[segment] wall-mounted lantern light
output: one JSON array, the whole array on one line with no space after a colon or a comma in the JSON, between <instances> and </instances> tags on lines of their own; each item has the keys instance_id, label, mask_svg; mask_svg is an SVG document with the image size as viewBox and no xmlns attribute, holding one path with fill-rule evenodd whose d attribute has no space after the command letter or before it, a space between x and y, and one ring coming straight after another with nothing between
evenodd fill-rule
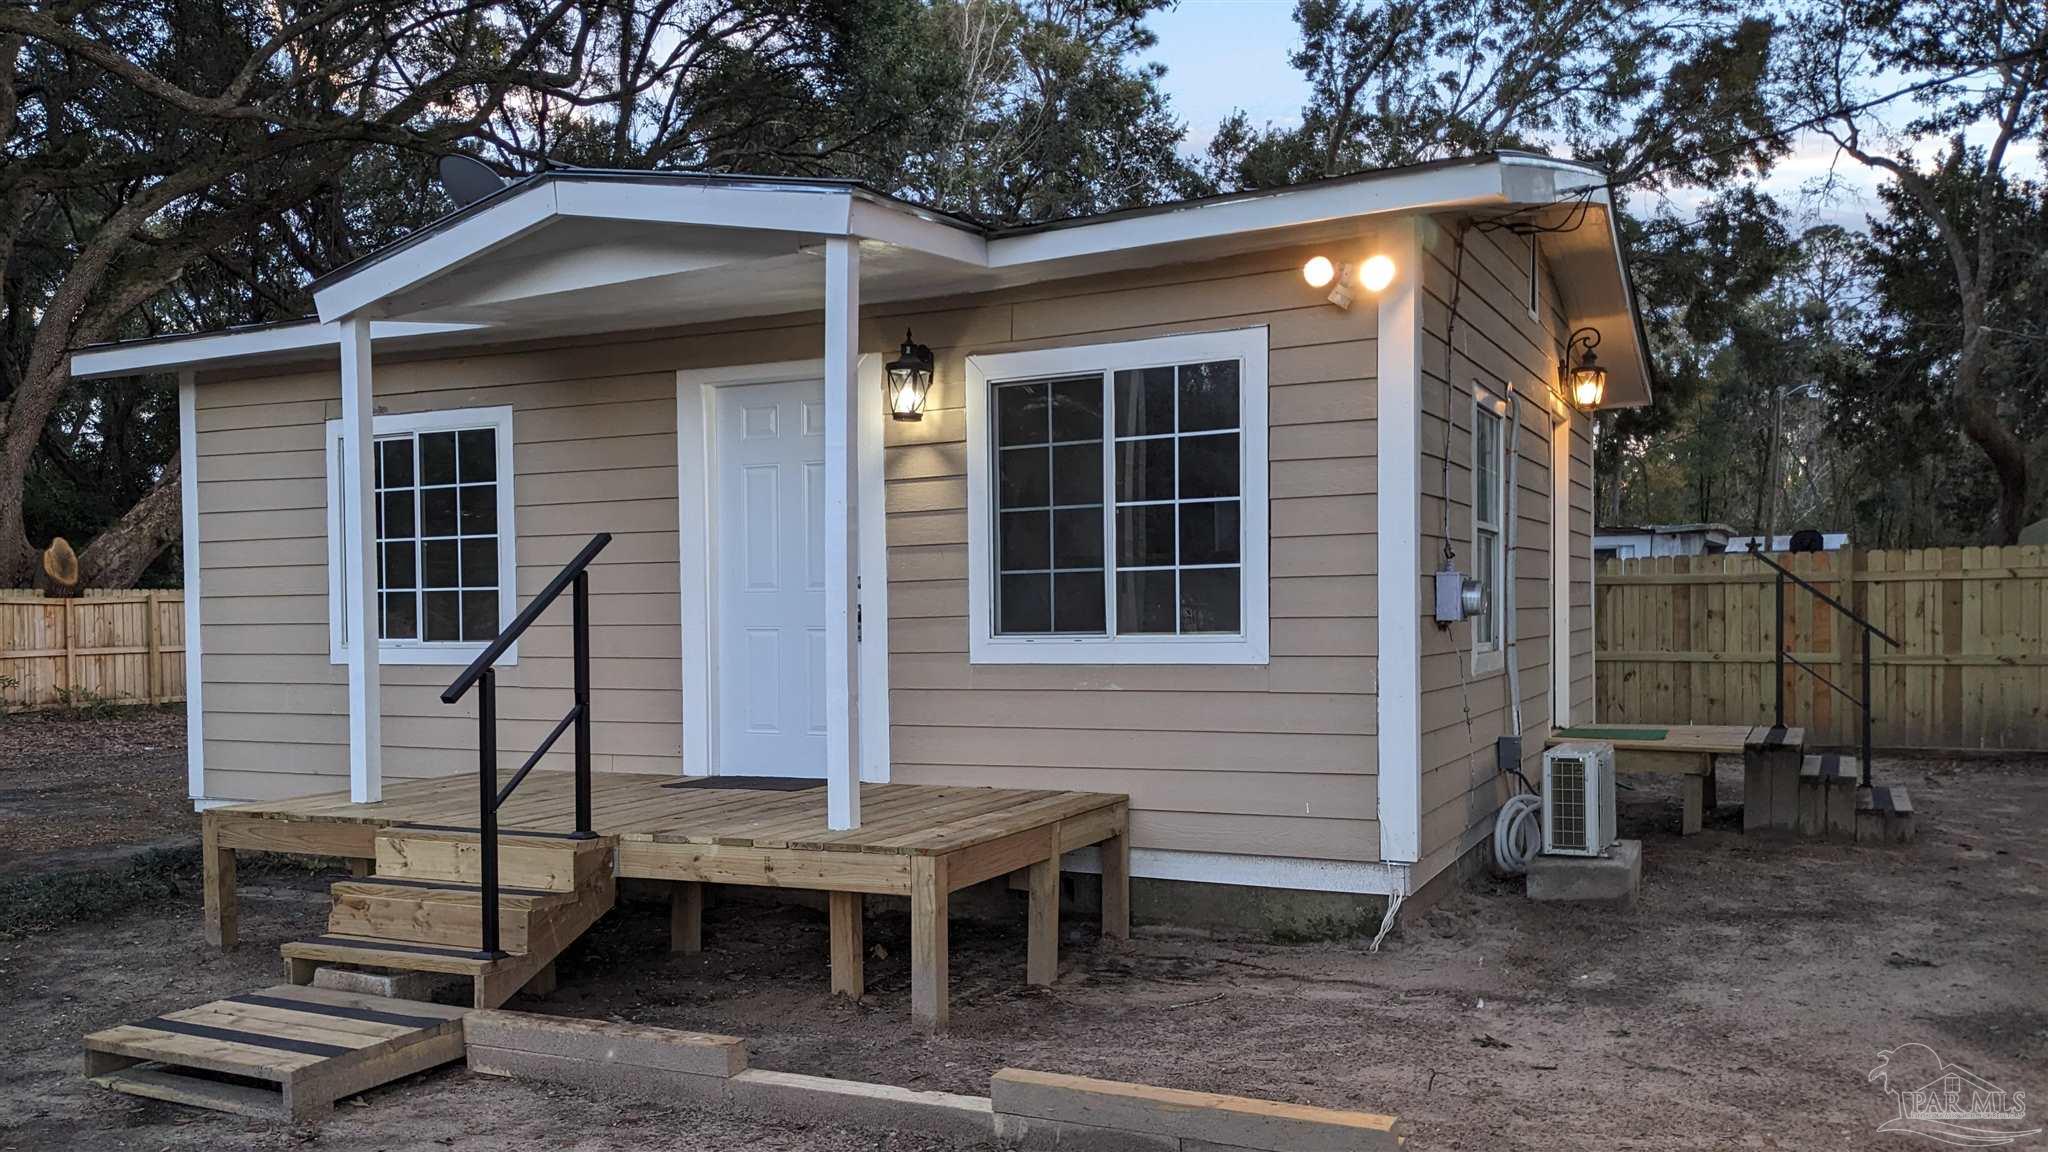
<instances>
[{"instance_id":1,"label":"wall-mounted lantern light","mask_svg":"<svg viewBox=\"0 0 2048 1152\"><path fill-rule=\"evenodd\" d=\"M1565 379L1573 405L1582 412L1590 413L1598 408L1604 397L1606 370L1598 366L1595 350L1601 339L1600 331L1591 327L1583 327L1574 331L1569 338L1564 359L1560 366L1560 373ZM1576 367L1572 363L1573 350L1584 346Z\"/></svg>"},{"instance_id":2,"label":"wall-mounted lantern light","mask_svg":"<svg viewBox=\"0 0 2048 1152\"><path fill-rule=\"evenodd\" d=\"M899 421L921 421L933 377L934 357L929 347L914 342L907 329L898 358L886 363L884 384L886 401L892 418Z\"/></svg>"}]
</instances>

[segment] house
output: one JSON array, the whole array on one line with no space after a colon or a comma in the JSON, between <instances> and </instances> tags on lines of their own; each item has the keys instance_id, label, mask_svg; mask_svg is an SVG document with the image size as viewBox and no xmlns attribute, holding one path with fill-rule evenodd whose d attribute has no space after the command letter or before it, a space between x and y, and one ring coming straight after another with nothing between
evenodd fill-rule
<instances>
[{"instance_id":1,"label":"house","mask_svg":"<svg viewBox=\"0 0 2048 1152\"><path fill-rule=\"evenodd\" d=\"M1727 525L1715 523L1605 526L1597 530L1594 539L1594 555L1597 560L1643 558L1656 556L1715 555L1730 551L1733 529Z\"/></svg>"},{"instance_id":2,"label":"house","mask_svg":"<svg viewBox=\"0 0 2048 1152\"><path fill-rule=\"evenodd\" d=\"M476 771L477 696L446 706L438 694L595 533L613 541L589 570L592 761L598 773L820 777L832 829L859 827L865 786L904 783L1127 795L1130 875L1222 895L1253 890L1334 893L1376 910L1479 856L1506 788L1491 756L1495 737L1519 724L1532 768L1548 728L1591 716L1591 421L1561 390L1594 341L1609 408L1647 403L1648 370L1602 174L1577 163L1506 152L1035 226L993 229L843 182L558 169L521 179L314 284L317 316L298 322L90 347L72 359L77 377L176 372L182 415L191 797L201 808L334 792L371 807L412 780ZM496 750L508 769L542 745L573 683L569 629L547 616L497 661ZM1434 623L1431 574L1448 562L1478 579L1482 612L1446 627ZM928 395L883 386L904 344L932 351Z\"/></svg>"}]
</instances>

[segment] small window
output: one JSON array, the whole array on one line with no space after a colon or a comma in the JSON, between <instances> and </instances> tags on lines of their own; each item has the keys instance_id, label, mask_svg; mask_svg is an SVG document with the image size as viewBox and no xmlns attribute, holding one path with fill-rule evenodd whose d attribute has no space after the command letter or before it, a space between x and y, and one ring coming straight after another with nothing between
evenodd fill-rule
<instances>
[{"instance_id":1,"label":"small window","mask_svg":"<svg viewBox=\"0 0 2048 1152\"><path fill-rule=\"evenodd\" d=\"M391 663L463 663L472 658L511 619L515 569L512 552L511 420L509 407L375 417L374 491L380 661ZM340 537L349 493L342 479L345 444L339 421L329 422L330 616L333 658L345 659L346 637L345 556Z\"/></svg>"},{"instance_id":2,"label":"small window","mask_svg":"<svg viewBox=\"0 0 2048 1152\"><path fill-rule=\"evenodd\" d=\"M1258 329L1092 347L974 357L970 361L970 421L978 450L971 455L974 658L982 662L1263 662L1265 650L1265 331Z\"/></svg>"},{"instance_id":3,"label":"small window","mask_svg":"<svg viewBox=\"0 0 2048 1152\"><path fill-rule=\"evenodd\" d=\"M1481 611L1472 619L1473 665L1476 672L1501 667L1502 600L1505 564L1502 531L1504 512L1504 418L1495 401L1479 392L1474 401L1472 456L1472 550L1474 573L1480 588Z\"/></svg>"}]
</instances>

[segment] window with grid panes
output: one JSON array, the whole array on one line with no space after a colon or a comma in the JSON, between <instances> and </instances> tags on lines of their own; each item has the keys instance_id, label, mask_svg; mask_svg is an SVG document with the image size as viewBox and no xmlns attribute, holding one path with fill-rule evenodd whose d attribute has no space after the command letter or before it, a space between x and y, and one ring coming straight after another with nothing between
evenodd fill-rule
<instances>
[{"instance_id":1,"label":"window with grid panes","mask_svg":"<svg viewBox=\"0 0 2048 1152\"><path fill-rule=\"evenodd\" d=\"M496 634L510 614L513 574L510 472L511 409L501 407L376 416L373 458L374 561L377 567L376 615L383 660L394 663L464 663ZM336 420L328 424L330 515L330 610L331 656L340 661L346 645L346 549L341 545L349 496L344 479L347 447Z\"/></svg>"},{"instance_id":2,"label":"window with grid panes","mask_svg":"<svg viewBox=\"0 0 2048 1152\"><path fill-rule=\"evenodd\" d=\"M996 574L995 635L1151 636L1238 634L1242 628L1242 443L1239 361L1211 360L1048 378L992 382Z\"/></svg>"},{"instance_id":3,"label":"window with grid panes","mask_svg":"<svg viewBox=\"0 0 2048 1152\"><path fill-rule=\"evenodd\" d=\"M496 429L478 428L378 436L376 457L377 529L379 559L380 637L389 640L485 642L497 636L499 615Z\"/></svg>"}]
</instances>

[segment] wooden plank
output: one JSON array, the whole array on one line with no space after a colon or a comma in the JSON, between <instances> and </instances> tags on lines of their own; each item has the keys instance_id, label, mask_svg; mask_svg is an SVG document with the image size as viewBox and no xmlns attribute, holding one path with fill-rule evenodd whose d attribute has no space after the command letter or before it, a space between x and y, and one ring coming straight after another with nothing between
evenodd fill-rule
<instances>
[{"instance_id":1,"label":"wooden plank","mask_svg":"<svg viewBox=\"0 0 2048 1152\"><path fill-rule=\"evenodd\" d=\"M221 846L220 835L223 821L217 812L202 813L202 882L204 935L208 943L224 951L235 949L237 943L239 916L236 876L237 861L234 848Z\"/></svg>"},{"instance_id":2,"label":"wooden plank","mask_svg":"<svg viewBox=\"0 0 2048 1152\"><path fill-rule=\"evenodd\" d=\"M702 883L691 881L676 881L671 884L671 907L670 950L672 954L695 955L702 952L702 922L704 898L704 888Z\"/></svg>"},{"instance_id":3,"label":"wooden plank","mask_svg":"<svg viewBox=\"0 0 2048 1152\"><path fill-rule=\"evenodd\" d=\"M1120 805L1116 811L1119 823L1117 834L1101 842L1099 850L1101 863L1101 931L1105 939L1128 940L1130 931L1130 838L1127 831L1128 812Z\"/></svg>"},{"instance_id":4,"label":"wooden plank","mask_svg":"<svg viewBox=\"0 0 2048 1152\"><path fill-rule=\"evenodd\" d=\"M1399 1148L1404 1128L1394 1116L1318 1108L1310 1106L1019 1069L1005 1067L992 1077L991 1098L997 1115L1021 1116L1245 1149L1288 1149L1292 1152L1334 1152L1339 1149Z\"/></svg>"},{"instance_id":5,"label":"wooden plank","mask_svg":"<svg viewBox=\"0 0 2048 1152\"><path fill-rule=\"evenodd\" d=\"M1027 984L1034 986L1050 986L1057 979L1060 899L1060 872L1058 855L1050 855L1029 867L1028 885L1029 899L1027 951Z\"/></svg>"},{"instance_id":6,"label":"wooden plank","mask_svg":"<svg viewBox=\"0 0 2048 1152\"><path fill-rule=\"evenodd\" d=\"M1059 852L1059 824L1050 824L1017 832L998 840L989 841L947 855L949 882L955 891L994 877L1004 875L1046 859L1057 859Z\"/></svg>"},{"instance_id":7,"label":"wooden plank","mask_svg":"<svg viewBox=\"0 0 2048 1152\"><path fill-rule=\"evenodd\" d=\"M624 877L899 895L911 891L911 856L777 849L629 840L619 844L619 875Z\"/></svg>"},{"instance_id":8,"label":"wooden plank","mask_svg":"<svg viewBox=\"0 0 2048 1152\"><path fill-rule=\"evenodd\" d=\"M831 988L834 994L857 1000L864 994L864 946L863 897L859 892L828 892Z\"/></svg>"},{"instance_id":9,"label":"wooden plank","mask_svg":"<svg viewBox=\"0 0 2048 1152\"><path fill-rule=\"evenodd\" d=\"M951 890L947 856L918 856L910 858L911 869L912 937L911 961L912 977L911 1007L914 1027L926 1032L944 1031L949 1021L949 982L948 897Z\"/></svg>"}]
</instances>

